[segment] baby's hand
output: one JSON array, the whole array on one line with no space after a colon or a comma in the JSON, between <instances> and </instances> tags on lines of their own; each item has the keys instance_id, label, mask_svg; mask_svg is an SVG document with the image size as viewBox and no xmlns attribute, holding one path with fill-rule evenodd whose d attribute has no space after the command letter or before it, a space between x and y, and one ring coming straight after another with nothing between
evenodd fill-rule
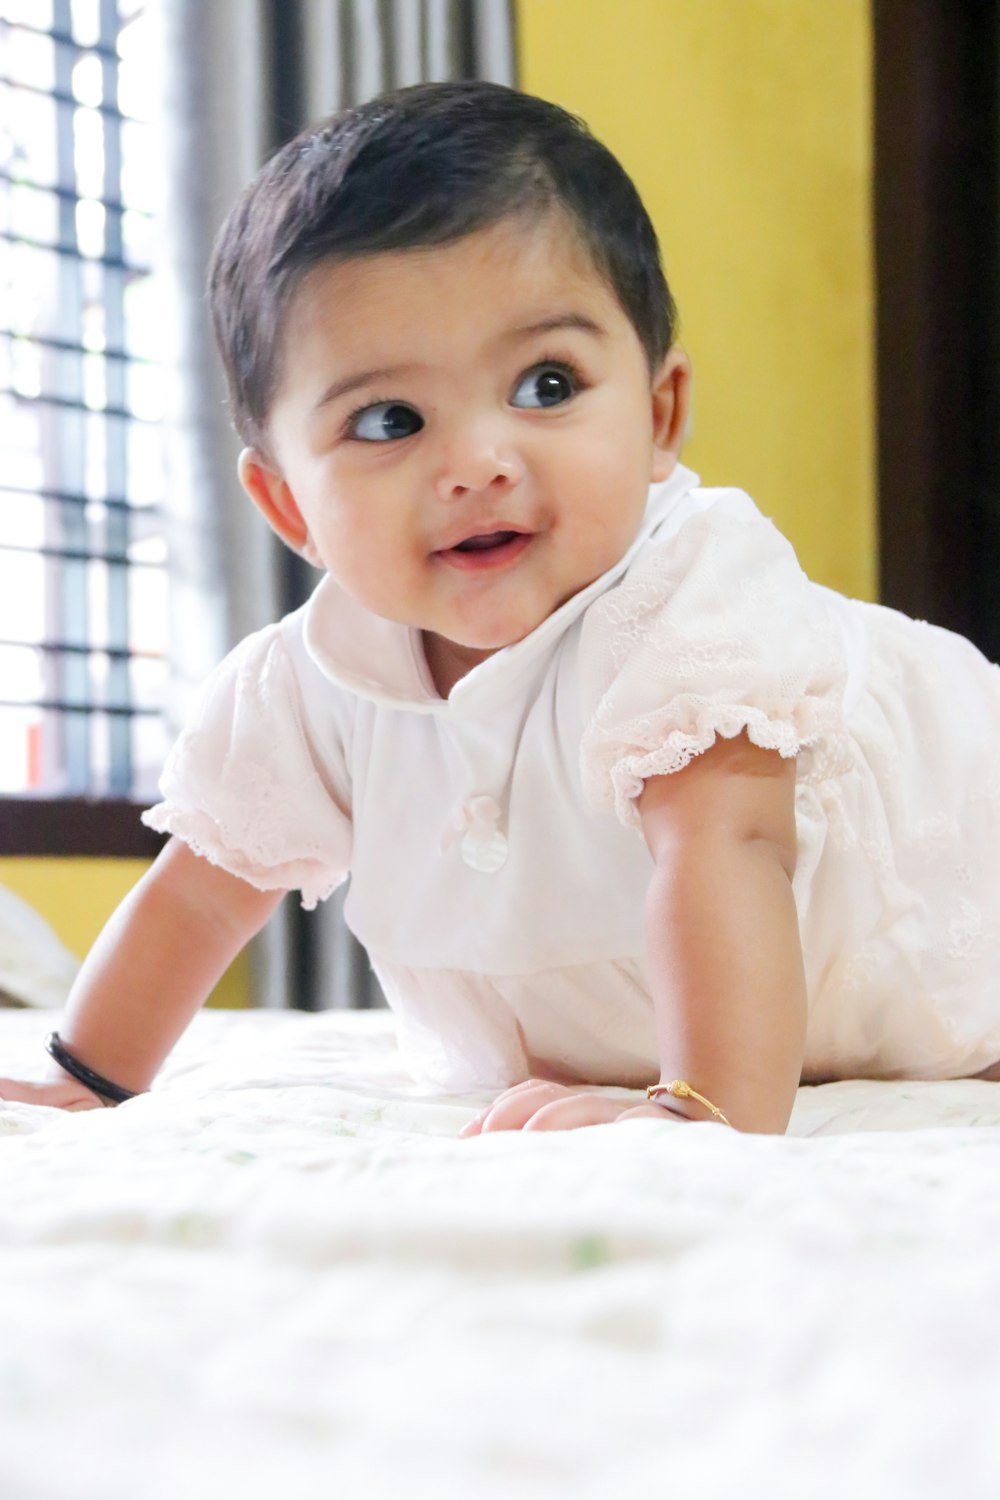
<instances>
[{"instance_id":1,"label":"baby's hand","mask_svg":"<svg viewBox=\"0 0 1000 1500\"><path fill-rule=\"evenodd\" d=\"M614 1122L630 1118L649 1117L667 1121L679 1118L654 1103L637 1105L593 1091L585 1086L565 1086L540 1079L530 1079L500 1094L494 1103L463 1127L458 1135L468 1137L499 1130L563 1130Z\"/></svg>"},{"instance_id":2,"label":"baby's hand","mask_svg":"<svg viewBox=\"0 0 1000 1500\"><path fill-rule=\"evenodd\" d=\"M0 1077L0 1107L5 1102L24 1103L65 1109L73 1111L104 1107L102 1100L83 1085L72 1079L54 1081L28 1082Z\"/></svg>"}]
</instances>

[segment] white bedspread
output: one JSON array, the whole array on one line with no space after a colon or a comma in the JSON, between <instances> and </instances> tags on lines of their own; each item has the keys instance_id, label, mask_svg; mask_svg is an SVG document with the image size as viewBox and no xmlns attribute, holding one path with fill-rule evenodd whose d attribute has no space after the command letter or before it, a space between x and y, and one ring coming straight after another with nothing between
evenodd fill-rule
<instances>
[{"instance_id":1,"label":"white bedspread","mask_svg":"<svg viewBox=\"0 0 1000 1500\"><path fill-rule=\"evenodd\" d=\"M385 1015L206 1014L196 1020L150 1094L118 1109L72 1115L0 1104L0 1500L312 1500L464 1496L469 1500L671 1496L671 1500L996 1499L1000 1494L1000 1084L845 1084L801 1090L788 1137L746 1137L717 1125L675 1126L644 1120L569 1133L496 1135L463 1141L455 1133L482 1100L427 1098L400 1073ZM35 1061L51 1017L0 1015L0 1072Z\"/></svg>"}]
</instances>

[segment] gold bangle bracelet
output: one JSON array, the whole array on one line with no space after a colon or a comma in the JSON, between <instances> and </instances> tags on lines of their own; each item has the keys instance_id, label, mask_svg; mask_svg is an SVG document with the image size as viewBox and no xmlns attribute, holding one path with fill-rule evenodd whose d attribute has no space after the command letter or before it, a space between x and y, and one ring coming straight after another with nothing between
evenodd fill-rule
<instances>
[{"instance_id":1,"label":"gold bangle bracelet","mask_svg":"<svg viewBox=\"0 0 1000 1500\"><path fill-rule=\"evenodd\" d=\"M731 1123L722 1112L706 1098L695 1090L686 1082L682 1080L674 1080L668 1083L653 1085L647 1088L647 1098L656 1103L665 1094L680 1098L693 1098L706 1107L715 1119L732 1128Z\"/></svg>"}]
</instances>

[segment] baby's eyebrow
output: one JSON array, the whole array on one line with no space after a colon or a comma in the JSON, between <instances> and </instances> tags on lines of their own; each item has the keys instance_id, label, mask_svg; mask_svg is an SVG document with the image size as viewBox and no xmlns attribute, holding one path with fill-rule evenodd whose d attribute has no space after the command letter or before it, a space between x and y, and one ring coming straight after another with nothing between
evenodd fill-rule
<instances>
[{"instance_id":1,"label":"baby's eyebrow","mask_svg":"<svg viewBox=\"0 0 1000 1500\"><path fill-rule=\"evenodd\" d=\"M606 330L585 314L574 312L569 312L554 315L536 322L509 330L502 336L502 340L511 342L548 332L570 329L586 332L600 338L607 336Z\"/></svg>"},{"instance_id":2,"label":"baby's eyebrow","mask_svg":"<svg viewBox=\"0 0 1000 1500\"><path fill-rule=\"evenodd\" d=\"M544 333L568 329L583 331L599 338L607 337L606 330L586 315L574 311L551 316L504 332L496 342L513 343ZM329 404L354 390L374 382L383 382L414 371L421 366L409 363L355 373L331 384L316 401L313 411L317 412Z\"/></svg>"},{"instance_id":3,"label":"baby's eyebrow","mask_svg":"<svg viewBox=\"0 0 1000 1500\"><path fill-rule=\"evenodd\" d=\"M420 367L412 364L403 364L370 370L353 374L331 384L317 401L313 409L315 413L333 401L368 383L385 381L407 373Z\"/></svg>"}]
</instances>

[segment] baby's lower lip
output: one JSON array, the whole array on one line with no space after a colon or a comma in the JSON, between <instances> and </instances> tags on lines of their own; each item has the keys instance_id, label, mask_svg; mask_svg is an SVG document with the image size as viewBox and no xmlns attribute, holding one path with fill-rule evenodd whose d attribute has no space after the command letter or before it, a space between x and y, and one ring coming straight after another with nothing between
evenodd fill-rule
<instances>
[{"instance_id":1,"label":"baby's lower lip","mask_svg":"<svg viewBox=\"0 0 1000 1500\"><path fill-rule=\"evenodd\" d=\"M467 551L452 548L434 553L435 558L462 571L487 571L500 568L520 556L532 539L534 533L518 533L502 543L492 547Z\"/></svg>"}]
</instances>

